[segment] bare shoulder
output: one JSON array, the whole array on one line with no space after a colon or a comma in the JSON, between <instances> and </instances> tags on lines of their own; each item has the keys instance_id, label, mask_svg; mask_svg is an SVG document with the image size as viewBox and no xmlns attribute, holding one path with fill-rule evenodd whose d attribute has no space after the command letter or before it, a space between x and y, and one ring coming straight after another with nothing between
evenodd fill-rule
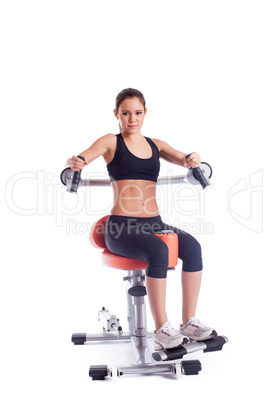
<instances>
[{"instance_id":1,"label":"bare shoulder","mask_svg":"<svg viewBox=\"0 0 268 402\"><path fill-rule=\"evenodd\" d=\"M111 133L108 133L98 138L95 142L96 144L100 145L108 150L114 148L116 144L116 135Z\"/></svg>"},{"instance_id":2,"label":"bare shoulder","mask_svg":"<svg viewBox=\"0 0 268 402\"><path fill-rule=\"evenodd\" d=\"M115 153L117 143L117 139L115 134L109 133L104 135L98 139L100 147L103 149L102 155L107 163L109 163L110 160L112 160Z\"/></svg>"},{"instance_id":3,"label":"bare shoulder","mask_svg":"<svg viewBox=\"0 0 268 402\"><path fill-rule=\"evenodd\" d=\"M177 164L185 167L185 160L186 154L173 148L173 147L166 142L158 139L152 139L155 143L159 149L159 157L171 163Z\"/></svg>"},{"instance_id":4,"label":"bare shoulder","mask_svg":"<svg viewBox=\"0 0 268 402\"><path fill-rule=\"evenodd\" d=\"M109 134L106 134L100 138L112 139L113 137L115 140L116 135L112 133L107 133Z\"/></svg>"},{"instance_id":5,"label":"bare shoulder","mask_svg":"<svg viewBox=\"0 0 268 402\"><path fill-rule=\"evenodd\" d=\"M155 143L159 150L160 151L166 148L167 147L169 147L169 145L165 142L159 139L151 138L154 143Z\"/></svg>"},{"instance_id":6,"label":"bare shoulder","mask_svg":"<svg viewBox=\"0 0 268 402\"><path fill-rule=\"evenodd\" d=\"M113 141L116 137L116 135L111 133L109 133L104 135L100 137L99 136L99 140L107 142L108 141Z\"/></svg>"}]
</instances>

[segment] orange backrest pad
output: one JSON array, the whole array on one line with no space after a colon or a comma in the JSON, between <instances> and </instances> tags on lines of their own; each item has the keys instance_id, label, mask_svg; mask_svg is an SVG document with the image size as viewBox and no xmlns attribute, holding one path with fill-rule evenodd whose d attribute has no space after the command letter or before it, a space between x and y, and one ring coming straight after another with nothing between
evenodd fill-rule
<instances>
[{"instance_id":1,"label":"orange backrest pad","mask_svg":"<svg viewBox=\"0 0 268 402\"><path fill-rule=\"evenodd\" d=\"M107 246L106 246L104 234L105 234L105 226L107 221L110 215L106 215L94 223L94 224L91 229L90 236L90 240L93 246L97 248L106 249L107 251Z\"/></svg>"}]
</instances>

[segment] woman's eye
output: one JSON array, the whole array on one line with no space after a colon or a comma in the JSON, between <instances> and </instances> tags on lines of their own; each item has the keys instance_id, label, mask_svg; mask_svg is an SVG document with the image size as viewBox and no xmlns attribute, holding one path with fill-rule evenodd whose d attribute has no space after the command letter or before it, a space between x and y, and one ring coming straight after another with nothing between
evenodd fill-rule
<instances>
[{"instance_id":1,"label":"woman's eye","mask_svg":"<svg viewBox=\"0 0 268 402\"><path fill-rule=\"evenodd\" d=\"M129 112L123 112L121 113L125 116L129 114ZM143 113L140 111L135 113L137 114L135 115L139 115Z\"/></svg>"}]
</instances>

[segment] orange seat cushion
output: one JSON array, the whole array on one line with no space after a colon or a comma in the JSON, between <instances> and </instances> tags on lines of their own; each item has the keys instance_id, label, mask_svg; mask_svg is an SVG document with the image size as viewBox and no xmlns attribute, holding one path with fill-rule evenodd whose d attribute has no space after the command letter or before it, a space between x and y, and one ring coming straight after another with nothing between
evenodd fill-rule
<instances>
[{"instance_id":1,"label":"orange seat cushion","mask_svg":"<svg viewBox=\"0 0 268 402\"><path fill-rule=\"evenodd\" d=\"M108 250L104 250L101 256L102 264L109 267L114 268L128 270L142 269L146 269L147 267L147 262L145 261L133 258L130 258L118 255L113 253Z\"/></svg>"},{"instance_id":2,"label":"orange seat cushion","mask_svg":"<svg viewBox=\"0 0 268 402\"><path fill-rule=\"evenodd\" d=\"M138 259L121 256L113 253L108 250L105 241L105 226L108 219L110 215L106 215L93 224L90 234L90 241L94 247L104 249L102 256L102 261L103 265L108 266L113 268L129 270L142 269L147 268L147 261L142 260ZM178 238L177 234L173 232L167 233L156 233L155 235L159 237L163 241L166 243L169 249L169 262L168 267L170 268L176 266L178 261Z\"/></svg>"}]
</instances>

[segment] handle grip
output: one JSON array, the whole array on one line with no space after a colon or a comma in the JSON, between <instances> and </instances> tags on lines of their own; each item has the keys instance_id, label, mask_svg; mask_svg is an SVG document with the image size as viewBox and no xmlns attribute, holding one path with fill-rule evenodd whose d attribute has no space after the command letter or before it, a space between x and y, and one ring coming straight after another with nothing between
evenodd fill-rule
<instances>
[{"instance_id":1,"label":"handle grip","mask_svg":"<svg viewBox=\"0 0 268 402\"><path fill-rule=\"evenodd\" d=\"M196 167L198 168L193 168L193 174L196 179L197 180L199 181L203 189L210 185L209 181L206 179L200 167Z\"/></svg>"},{"instance_id":2,"label":"handle grip","mask_svg":"<svg viewBox=\"0 0 268 402\"><path fill-rule=\"evenodd\" d=\"M72 182L70 188L70 192L73 193L77 193L77 191L79 184L81 176L81 170L79 171L74 171L73 176ZM84 161L86 159L82 156L79 156L77 157Z\"/></svg>"},{"instance_id":3,"label":"handle grip","mask_svg":"<svg viewBox=\"0 0 268 402\"><path fill-rule=\"evenodd\" d=\"M196 180L200 183L203 189L210 185L210 184L209 180L205 177L200 167L196 167L198 168L191 168L192 172L193 170L193 175ZM188 154L186 157L186 161L187 159L191 154Z\"/></svg>"}]
</instances>

